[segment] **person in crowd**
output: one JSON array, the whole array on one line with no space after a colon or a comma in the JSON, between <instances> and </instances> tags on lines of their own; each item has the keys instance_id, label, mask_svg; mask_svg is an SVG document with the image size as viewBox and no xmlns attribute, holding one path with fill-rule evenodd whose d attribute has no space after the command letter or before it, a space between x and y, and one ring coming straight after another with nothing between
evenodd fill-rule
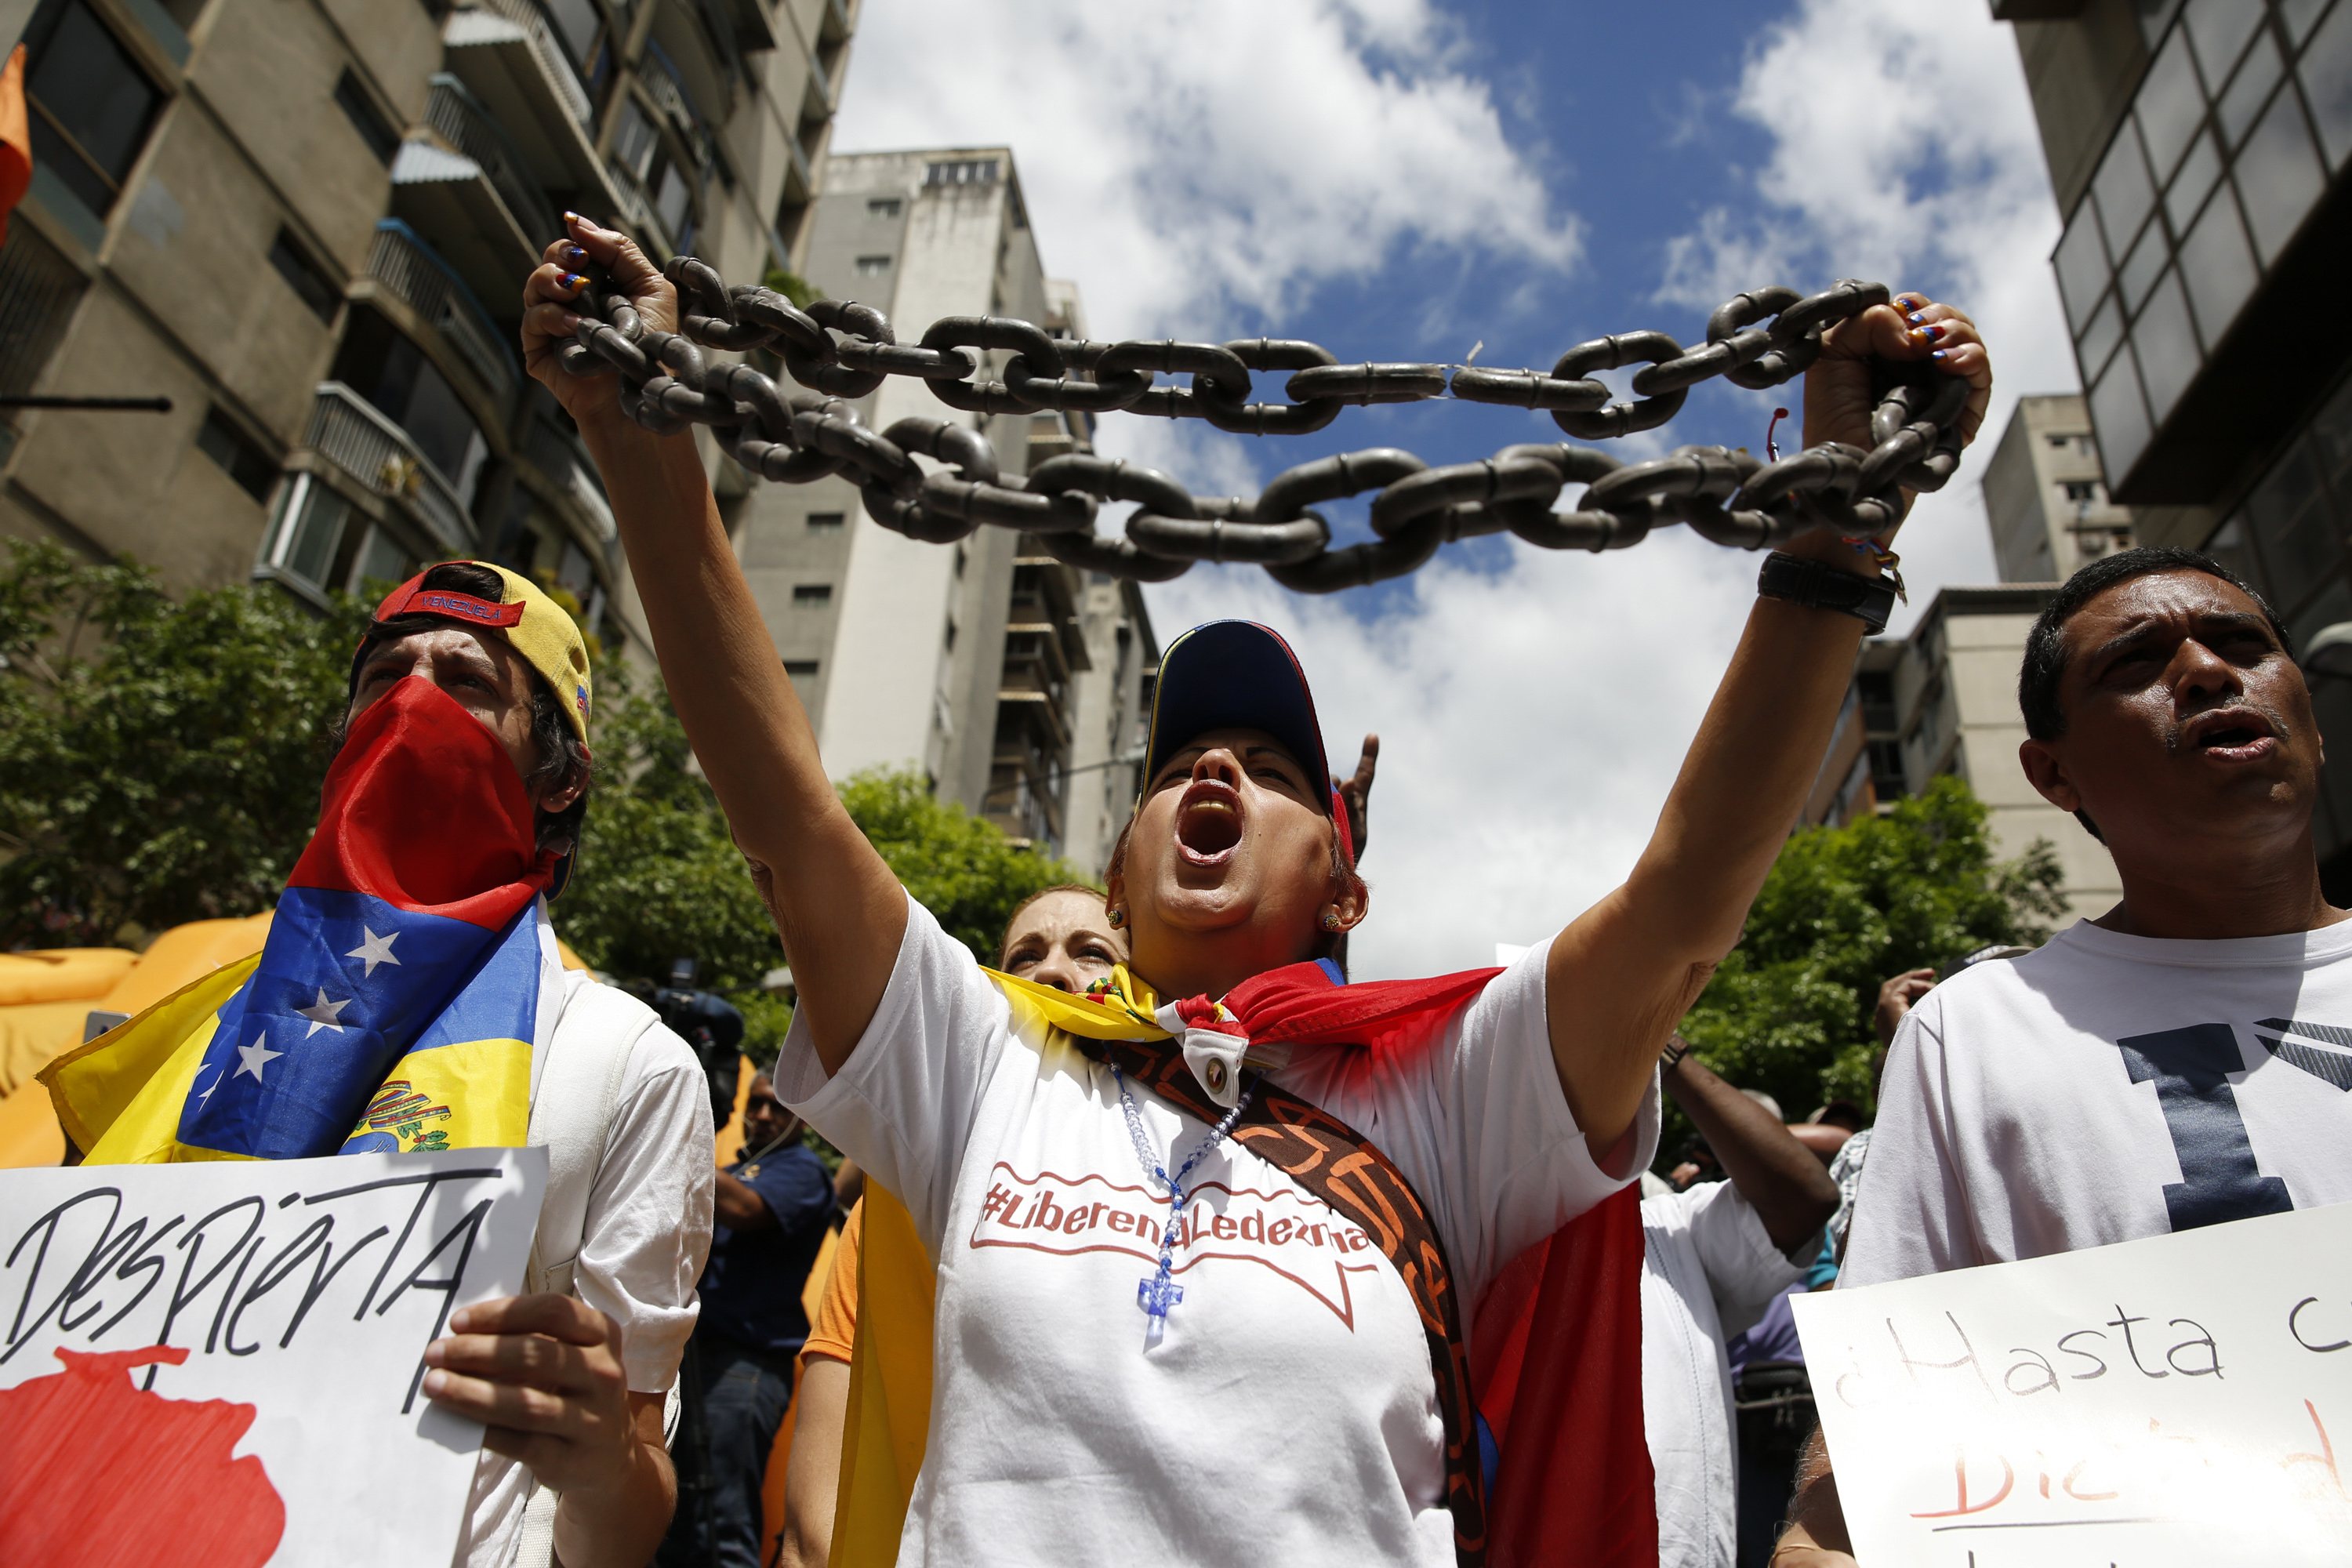
<instances>
[{"instance_id":1,"label":"person in crowd","mask_svg":"<svg viewBox=\"0 0 2352 1568\"><path fill-rule=\"evenodd\" d=\"M1822 534L1775 556L1717 697L1629 881L1504 972L1349 986L1319 960L1367 914L1306 677L1286 644L1253 623L1218 621L1171 640L1157 684L1140 800L1112 856L1107 907L1133 952L1104 1005L986 973L906 893L842 807L736 559L689 435L655 436L625 419L608 379L568 376L556 360L592 264L651 328L676 327L676 291L626 237L574 218L525 286L525 362L571 413L606 482L673 700L765 893L802 989L776 1075L779 1094L904 1203L939 1272L929 1443L905 1524L899 1561L1448 1562L1483 1559L1490 1539L1469 1384L1466 1318L1499 1269L1596 1208L1626 1225L1638 1284L1638 1213L1612 1201L1654 1152L1657 1052L1739 930L1825 751L1865 622L1892 590L1872 552ZM1806 439L1869 445L1875 361L1906 360L1967 380L1972 437L1990 388L1990 360L1965 315L1916 298L1833 328L1806 383ZM1570 1245L1553 1257L1601 1278L1620 1255ZM1638 1423L1639 1410L1590 1403L1579 1418Z\"/></svg>"},{"instance_id":2,"label":"person in crowd","mask_svg":"<svg viewBox=\"0 0 2352 1568\"><path fill-rule=\"evenodd\" d=\"M2341 1045L2352 1010L2352 922L2323 895L2313 841L2323 748L2308 689L2285 633L2263 597L2216 561L2185 550L2138 547L2085 564L2060 589L2029 632L2020 674L2023 771L2044 798L2076 816L2111 851L2124 891L2116 906L2009 962L1973 964L1916 1001L1894 1040L1839 1285L1843 1288L2051 1254L2352 1198L2352 1054ZM1816 1441L1776 1564L1804 1568L1852 1563L1830 1461Z\"/></svg>"},{"instance_id":3,"label":"person in crowd","mask_svg":"<svg viewBox=\"0 0 2352 1568\"><path fill-rule=\"evenodd\" d=\"M1643 1392L1646 1436L1654 1475L1661 1568L1733 1568L1738 1483L1741 1479L1726 1340L1747 1330L1803 1271L1795 1258L1810 1256L1836 1202L1836 1190L1820 1162L1771 1110L1706 1068L1677 1032L1661 1058L1661 1083L1714 1150L1727 1178L1642 1201L1645 1258L1642 1289Z\"/></svg>"},{"instance_id":4,"label":"person in crowd","mask_svg":"<svg viewBox=\"0 0 2352 1568\"><path fill-rule=\"evenodd\" d=\"M425 1353L427 1397L488 1428L456 1561L471 1568L499 1568L553 1551L571 1568L637 1568L653 1554L672 1513L676 1480L664 1439L664 1406L697 1313L696 1286L712 1231L711 1115L696 1057L645 1005L560 963L545 903L567 879L589 798L591 673L585 641L562 607L520 574L478 561L432 565L382 601L356 651L318 831L290 876L263 950L57 1061L43 1074L74 1146L92 1163L545 1144L551 1158L526 1294L461 1308Z\"/></svg>"},{"instance_id":5,"label":"person in crowd","mask_svg":"<svg viewBox=\"0 0 2352 1568\"><path fill-rule=\"evenodd\" d=\"M1826 1289L1835 1280L1845 1246L1855 1196L1872 1137L1870 1126L1858 1125L1835 1151L1829 1163L1830 1174L1839 1192L1838 1206L1829 1224L1823 1246L1809 1272L1807 1289ZM1874 1083L1883 1078L1888 1050L1902 1022L1915 1004L1937 984L1937 972L1931 965L1909 970L1882 981L1874 1005L1872 1025L1879 1047L1873 1065Z\"/></svg>"},{"instance_id":6,"label":"person in crowd","mask_svg":"<svg viewBox=\"0 0 2352 1568\"><path fill-rule=\"evenodd\" d=\"M762 1491L768 1461L793 1393L793 1364L811 1329L801 1298L835 1212L836 1185L815 1151L801 1141L802 1123L776 1097L767 1072L752 1076L743 1103L744 1141L742 1157L716 1176L716 1227L699 1289L701 1309L687 1362L696 1385L685 1440L696 1474L681 1460L680 1500L659 1558L665 1568L762 1568Z\"/></svg>"},{"instance_id":7,"label":"person in crowd","mask_svg":"<svg viewBox=\"0 0 2352 1568\"><path fill-rule=\"evenodd\" d=\"M788 1456L783 1533L776 1568L824 1568L832 1560L835 1508L845 1458L843 1451L858 1310L858 1263L866 1223L862 1204L845 1226L814 1325L801 1353L801 1404ZM1109 925L1100 891L1076 884L1061 884L1035 892L1017 906L1003 934L997 967L1005 973L1072 994L1083 994L1107 979L1128 954L1124 933ZM1363 820L1361 795L1351 805L1356 822Z\"/></svg>"}]
</instances>

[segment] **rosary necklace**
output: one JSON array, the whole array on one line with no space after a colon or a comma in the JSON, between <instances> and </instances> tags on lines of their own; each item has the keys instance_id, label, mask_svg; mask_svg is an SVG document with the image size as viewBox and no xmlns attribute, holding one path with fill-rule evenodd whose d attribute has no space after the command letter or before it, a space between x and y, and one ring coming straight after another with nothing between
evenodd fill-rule
<instances>
[{"instance_id":1,"label":"rosary necklace","mask_svg":"<svg viewBox=\"0 0 2352 1568\"><path fill-rule=\"evenodd\" d=\"M1148 1175L1168 1186L1169 1212L1161 1234L1156 1271L1138 1282L1137 1304L1147 1315L1146 1350L1155 1347L1164 1335L1169 1310L1183 1299L1184 1289L1171 1279L1171 1251L1191 1194L1183 1183L1196 1164L1228 1136L1251 1100L1255 1085L1246 1086L1234 1106L1171 1175L1153 1152L1137 1107L1118 1065L1110 1064L1138 1159Z\"/></svg>"}]
</instances>

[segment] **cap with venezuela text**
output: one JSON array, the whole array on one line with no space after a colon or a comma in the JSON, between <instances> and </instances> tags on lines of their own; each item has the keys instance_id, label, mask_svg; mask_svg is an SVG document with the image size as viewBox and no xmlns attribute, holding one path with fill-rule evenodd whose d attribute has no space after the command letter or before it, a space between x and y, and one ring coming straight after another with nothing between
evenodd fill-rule
<instances>
[{"instance_id":1,"label":"cap with venezuela text","mask_svg":"<svg viewBox=\"0 0 2352 1568\"><path fill-rule=\"evenodd\" d=\"M1238 619L1206 623L1182 633L1165 648L1160 664L1147 743L1145 779L1155 778L1170 755L1201 734L1216 729L1237 728L1259 730L1275 739L1331 797L1325 804L1346 841L1347 817L1334 788L1310 689L1296 654L1277 633L1260 624ZM1348 860L1353 864L1353 847L1348 844Z\"/></svg>"}]
</instances>

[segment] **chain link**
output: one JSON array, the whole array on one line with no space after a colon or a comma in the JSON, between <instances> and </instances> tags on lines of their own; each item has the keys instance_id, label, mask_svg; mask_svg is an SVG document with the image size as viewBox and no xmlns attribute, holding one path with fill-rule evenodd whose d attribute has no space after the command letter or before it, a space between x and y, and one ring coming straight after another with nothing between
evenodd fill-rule
<instances>
[{"instance_id":1,"label":"chain link","mask_svg":"<svg viewBox=\"0 0 2352 1568\"><path fill-rule=\"evenodd\" d=\"M1891 298L1885 285L1848 279L1811 297L1781 286L1741 293L1712 314L1700 347L1653 330L1608 336L1570 347L1548 372L1412 363L1340 364L1320 345L1295 340L1077 342L1008 317L947 317L905 345L881 310L856 302L820 300L803 310L767 288L731 287L698 258L677 257L663 269L680 293L681 334L654 331L597 277L576 303L583 324L557 354L567 373L619 376L621 406L636 423L664 434L701 423L744 471L781 484L846 477L877 522L916 540L949 543L986 524L1028 532L1055 559L1124 577L1165 582L1202 561L1258 564L1288 589L1322 594L1409 574L1448 542L1506 531L1544 549L1618 550L1676 523L1717 544L1753 551L1824 528L1848 537L1883 537L1902 519L1904 490L1938 490L1958 468L1966 383L1919 365L1882 364L1869 450L1829 442L1769 464L1738 449L1691 446L1630 466L1591 446L1514 444L1480 461L1434 467L1389 447L1318 458L1276 475L1255 500L1193 496L1166 473L1083 451L1045 460L1026 477L1005 474L982 432L956 420L906 417L876 433L852 405L895 375L920 380L948 407L985 416L1062 411L1202 419L1220 429L1255 435L1304 434L1329 426L1348 405L1454 399L1545 411L1570 437L1606 440L1665 425L1696 384L1717 377L1759 391L1797 378L1819 358L1825 331ZM1328 522L1313 506L1370 492L1372 540L1334 549ZM702 349L775 353L797 385L783 385L750 363L709 362ZM1106 500L1138 503L1120 538L1095 533L1097 508ZM1592 372L1631 366L1633 399L1616 402ZM1283 401L1252 401L1255 374L1284 374ZM1570 485L1584 487L1566 510L1554 509Z\"/></svg>"}]
</instances>

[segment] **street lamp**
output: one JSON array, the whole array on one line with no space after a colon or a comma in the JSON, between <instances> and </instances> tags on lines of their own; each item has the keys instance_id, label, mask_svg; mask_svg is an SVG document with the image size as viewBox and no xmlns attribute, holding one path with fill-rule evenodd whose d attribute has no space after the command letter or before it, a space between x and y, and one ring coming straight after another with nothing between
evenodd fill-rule
<instances>
[{"instance_id":1,"label":"street lamp","mask_svg":"<svg viewBox=\"0 0 2352 1568\"><path fill-rule=\"evenodd\" d=\"M2333 623L2315 634L2305 649L2300 662L2306 674L2352 679L2352 621Z\"/></svg>"}]
</instances>

